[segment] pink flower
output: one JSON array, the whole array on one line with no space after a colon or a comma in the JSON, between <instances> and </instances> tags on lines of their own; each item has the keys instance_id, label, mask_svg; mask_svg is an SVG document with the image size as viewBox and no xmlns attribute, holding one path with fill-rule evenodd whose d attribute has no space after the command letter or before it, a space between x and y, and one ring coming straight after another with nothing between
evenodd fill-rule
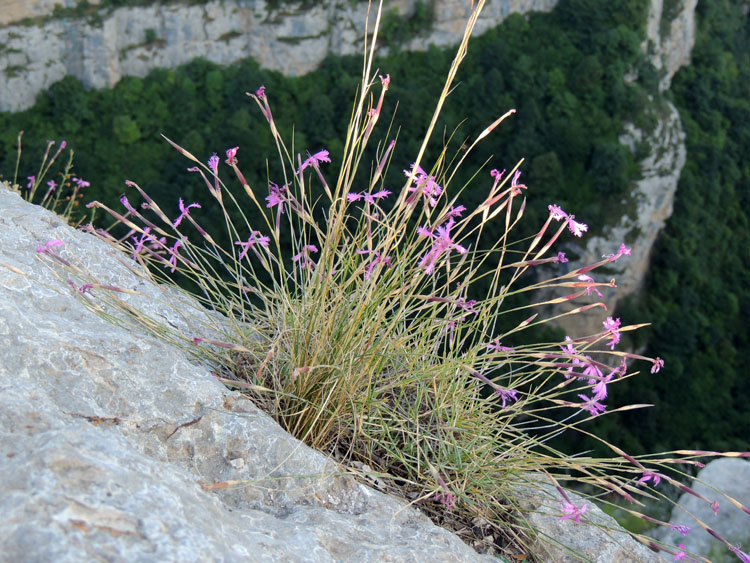
<instances>
[{"instance_id":1,"label":"pink flower","mask_svg":"<svg viewBox=\"0 0 750 563\"><path fill-rule=\"evenodd\" d=\"M553 219L558 221L564 219L568 217L567 213L560 207L556 205L549 205L548 208Z\"/></svg>"},{"instance_id":2,"label":"pink flower","mask_svg":"<svg viewBox=\"0 0 750 563\"><path fill-rule=\"evenodd\" d=\"M606 411L606 406L598 402L596 399L589 399L588 395L582 394L577 395L586 402L579 407L586 410L593 416L597 416L601 413Z\"/></svg>"},{"instance_id":3,"label":"pink flower","mask_svg":"<svg viewBox=\"0 0 750 563\"><path fill-rule=\"evenodd\" d=\"M50 192L51 191L55 191L58 186L55 182L54 180L50 180L46 183L49 187Z\"/></svg>"},{"instance_id":4,"label":"pink flower","mask_svg":"<svg viewBox=\"0 0 750 563\"><path fill-rule=\"evenodd\" d=\"M267 202L266 208L270 208L279 205L285 201L285 194L287 190L286 187L279 188L277 184L270 182L269 185L269 195L265 199ZM283 204L280 208L280 211L283 215L284 211Z\"/></svg>"},{"instance_id":5,"label":"pink flower","mask_svg":"<svg viewBox=\"0 0 750 563\"><path fill-rule=\"evenodd\" d=\"M26 186L28 189L32 189L34 186L36 182L36 176L32 175L33 176L28 176L27 179L28 181Z\"/></svg>"},{"instance_id":6,"label":"pink flower","mask_svg":"<svg viewBox=\"0 0 750 563\"><path fill-rule=\"evenodd\" d=\"M47 242L42 246L37 247L36 252L41 253L48 254L53 247L64 246L65 244L63 241L55 239L56 240L51 240Z\"/></svg>"},{"instance_id":7,"label":"pink flower","mask_svg":"<svg viewBox=\"0 0 750 563\"><path fill-rule=\"evenodd\" d=\"M514 348L506 346L501 345L499 338L493 342L486 345L487 348L498 352L515 352Z\"/></svg>"},{"instance_id":8,"label":"pink flower","mask_svg":"<svg viewBox=\"0 0 750 563\"><path fill-rule=\"evenodd\" d=\"M259 244L264 247L267 248L271 239L267 236L260 236L260 231L253 231L250 236L246 242L238 241L234 242L234 244L242 247L242 250L239 256L239 260L244 259L247 253L255 244Z\"/></svg>"},{"instance_id":9,"label":"pink flower","mask_svg":"<svg viewBox=\"0 0 750 563\"><path fill-rule=\"evenodd\" d=\"M173 246L169 249L169 253L171 254L170 258L167 264L163 267L170 267L170 272L173 274L177 267L178 249L182 244L182 240L179 239L175 241Z\"/></svg>"},{"instance_id":10,"label":"pink flower","mask_svg":"<svg viewBox=\"0 0 750 563\"><path fill-rule=\"evenodd\" d=\"M145 227L140 237L133 236L132 238L135 244L134 255L140 254L143 250L144 244L148 242L154 243L156 240L154 236L150 234L150 227Z\"/></svg>"},{"instance_id":11,"label":"pink flower","mask_svg":"<svg viewBox=\"0 0 750 563\"><path fill-rule=\"evenodd\" d=\"M238 150L239 147L232 147L234 148L227 149L226 152L226 164L231 165L235 163L236 163L236 154Z\"/></svg>"},{"instance_id":12,"label":"pink flower","mask_svg":"<svg viewBox=\"0 0 750 563\"><path fill-rule=\"evenodd\" d=\"M256 90L255 94L258 98L263 99L266 97L265 91L265 87L266 86L262 85Z\"/></svg>"},{"instance_id":13,"label":"pink flower","mask_svg":"<svg viewBox=\"0 0 750 563\"><path fill-rule=\"evenodd\" d=\"M298 172L302 173L301 172L305 169L311 165L318 166L322 162L330 163L331 161L328 150L322 150L309 156L302 164Z\"/></svg>"},{"instance_id":14,"label":"pink flower","mask_svg":"<svg viewBox=\"0 0 750 563\"><path fill-rule=\"evenodd\" d=\"M89 187L90 185L91 184L87 181L75 177L71 179L81 188Z\"/></svg>"},{"instance_id":15,"label":"pink flower","mask_svg":"<svg viewBox=\"0 0 750 563\"><path fill-rule=\"evenodd\" d=\"M615 368L609 375L603 377L593 386L592 390L594 393L594 399L598 401L602 400L607 398L607 385L612 379L614 375L618 373L619 368Z\"/></svg>"},{"instance_id":16,"label":"pink flower","mask_svg":"<svg viewBox=\"0 0 750 563\"><path fill-rule=\"evenodd\" d=\"M563 514L559 519L560 521L573 518L576 522L580 523L581 517L587 510L587 505L584 503L580 508L573 504L569 502L561 502L561 507Z\"/></svg>"},{"instance_id":17,"label":"pink flower","mask_svg":"<svg viewBox=\"0 0 750 563\"><path fill-rule=\"evenodd\" d=\"M687 526L679 525L673 525L669 524L668 526L673 530L678 532L683 535L687 535L687 534L690 530L691 529Z\"/></svg>"},{"instance_id":18,"label":"pink flower","mask_svg":"<svg viewBox=\"0 0 750 563\"><path fill-rule=\"evenodd\" d=\"M212 153L214 154L209 158L208 163L209 168L210 168L215 175L218 174L219 157L218 157L216 153Z\"/></svg>"},{"instance_id":19,"label":"pink flower","mask_svg":"<svg viewBox=\"0 0 750 563\"><path fill-rule=\"evenodd\" d=\"M128 196L123 195L120 199L121 204L125 207L128 212L134 215L138 213L136 211L130 203L127 197Z\"/></svg>"},{"instance_id":20,"label":"pink flower","mask_svg":"<svg viewBox=\"0 0 750 563\"><path fill-rule=\"evenodd\" d=\"M365 271L364 278L365 280L369 280L373 269L374 269L377 264L382 263L388 268L392 267L391 258L387 256L383 257L380 253L374 251L364 250L357 250L356 253L361 255L374 254L375 258L369 263Z\"/></svg>"},{"instance_id":21,"label":"pink flower","mask_svg":"<svg viewBox=\"0 0 750 563\"><path fill-rule=\"evenodd\" d=\"M673 560L680 560L686 557L685 549L686 549L684 544L677 544L677 548L678 547L683 551L680 551L673 556Z\"/></svg>"},{"instance_id":22,"label":"pink flower","mask_svg":"<svg viewBox=\"0 0 750 563\"><path fill-rule=\"evenodd\" d=\"M613 320L612 316L607 318L603 323L605 330L604 334L610 334L610 340L608 343L612 351L617 343L618 344L621 338L620 331L621 322L619 318Z\"/></svg>"},{"instance_id":23,"label":"pink flower","mask_svg":"<svg viewBox=\"0 0 750 563\"><path fill-rule=\"evenodd\" d=\"M347 194L347 201L352 202L357 201L364 198L366 202L370 204L375 204L377 200L381 199L388 196L392 193L388 190L382 190L377 192L370 194L366 192L356 193L351 193Z\"/></svg>"},{"instance_id":24,"label":"pink flower","mask_svg":"<svg viewBox=\"0 0 750 563\"><path fill-rule=\"evenodd\" d=\"M519 184L517 182L521 175L521 171L517 170L514 174L511 183L511 195L517 195L520 193L520 189L527 189L527 185Z\"/></svg>"},{"instance_id":25,"label":"pink flower","mask_svg":"<svg viewBox=\"0 0 750 563\"><path fill-rule=\"evenodd\" d=\"M599 290L592 284L595 283L594 279L590 276L586 274L582 274L578 276L579 280L586 282L591 282L591 284L586 286L586 292L587 296L590 295L592 290L596 292L599 297L603 296Z\"/></svg>"},{"instance_id":26,"label":"pink flower","mask_svg":"<svg viewBox=\"0 0 750 563\"><path fill-rule=\"evenodd\" d=\"M173 223L173 227L176 228L179 226L183 219L189 215L189 208L201 208L200 204L196 203L192 203L185 207L182 198L179 198L178 205L181 213Z\"/></svg>"},{"instance_id":27,"label":"pink flower","mask_svg":"<svg viewBox=\"0 0 750 563\"><path fill-rule=\"evenodd\" d=\"M553 219L558 221L564 219L568 219L568 228L574 236L581 237L583 233L587 231L588 227L586 224L578 222L574 220L575 216L567 214L562 208L557 205L549 205L548 208Z\"/></svg>"},{"instance_id":28,"label":"pink flower","mask_svg":"<svg viewBox=\"0 0 750 563\"><path fill-rule=\"evenodd\" d=\"M390 76L388 73L384 78L381 74L379 77L380 77L382 87L386 90L388 89L390 82Z\"/></svg>"},{"instance_id":29,"label":"pink flower","mask_svg":"<svg viewBox=\"0 0 750 563\"><path fill-rule=\"evenodd\" d=\"M300 252L293 257L293 262L302 262L303 267L310 269L314 268L315 264L316 263L309 258L309 253L311 252L318 253L318 248L313 245L305 245Z\"/></svg>"},{"instance_id":30,"label":"pink flower","mask_svg":"<svg viewBox=\"0 0 750 563\"><path fill-rule=\"evenodd\" d=\"M710 505L712 510L713 510L715 516L718 516L719 510L719 505L718 501L713 501Z\"/></svg>"},{"instance_id":31,"label":"pink flower","mask_svg":"<svg viewBox=\"0 0 750 563\"><path fill-rule=\"evenodd\" d=\"M454 224L452 218L444 225L437 227L437 234L432 233L424 227L418 227L418 233L423 236L429 236L435 239L432 247L419 263L419 267L424 267L427 274L432 274L434 271L435 264L440 257L444 254L450 255L451 250L455 250L461 254L465 254L469 250L451 240L450 230Z\"/></svg>"},{"instance_id":32,"label":"pink flower","mask_svg":"<svg viewBox=\"0 0 750 563\"><path fill-rule=\"evenodd\" d=\"M495 180L495 182L499 182L506 171L505 169L501 171L496 170L498 169L495 169L491 170L490 174Z\"/></svg>"},{"instance_id":33,"label":"pink flower","mask_svg":"<svg viewBox=\"0 0 750 563\"><path fill-rule=\"evenodd\" d=\"M569 218L568 228L574 236L582 237L582 234L588 230L588 226L586 224L575 221L573 215L570 215Z\"/></svg>"},{"instance_id":34,"label":"pink flower","mask_svg":"<svg viewBox=\"0 0 750 563\"><path fill-rule=\"evenodd\" d=\"M433 176L427 175L421 167L417 166L416 170L414 174L415 186L409 187L407 191L414 192L420 191L427 200L431 207L437 206L437 199L443 192L443 188L437 184ZM412 163L410 170L402 170L407 177L410 177L416 163Z\"/></svg>"},{"instance_id":35,"label":"pink flower","mask_svg":"<svg viewBox=\"0 0 750 563\"><path fill-rule=\"evenodd\" d=\"M559 252L557 256L557 261L560 263L566 263L569 261L568 260L564 252Z\"/></svg>"},{"instance_id":36,"label":"pink flower","mask_svg":"<svg viewBox=\"0 0 750 563\"><path fill-rule=\"evenodd\" d=\"M462 213L466 210L465 206L461 205L458 206L453 207L452 206L448 212L447 212L446 216L448 219L452 219L456 217L460 217Z\"/></svg>"},{"instance_id":37,"label":"pink flower","mask_svg":"<svg viewBox=\"0 0 750 563\"><path fill-rule=\"evenodd\" d=\"M750 555L740 550L740 545L736 546L730 546L730 550L739 558L742 563L750 563Z\"/></svg>"},{"instance_id":38,"label":"pink flower","mask_svg":"<svg viewBox=\"0 0 750 563\"><path fill-rule=\"evenodd\" d=\"M653 486L657 486L661 481L661 477L658 473L654 473L646 471L644 472L642 477L638 480L638 484L646 483L651 480L653 481Z\"/></svg>"},{"instance_id":39,"label":"pink flower","mask_svg":"<svg viewBox=\"0 0 750 563\"><path fill-rule=\"evenodd\" d=\"M663 366L664 366L664 362L665 361L658 357L654 360L652 367L650 371L653 374L658 373Z\"/></svg>"}]
</instances>

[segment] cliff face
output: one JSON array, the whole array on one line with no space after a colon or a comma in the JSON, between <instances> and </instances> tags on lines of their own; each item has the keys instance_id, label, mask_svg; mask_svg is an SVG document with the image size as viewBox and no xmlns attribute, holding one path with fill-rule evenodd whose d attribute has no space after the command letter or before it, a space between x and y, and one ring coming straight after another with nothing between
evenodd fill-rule
<instances>
[{"instance_id":1,"label":"cliff face","mask_svg":"<svg viewBox=\"0 0 750 563\"><path fill-rule=\"evenodd\" d=\"M33 105L36 95L67 75L73 75L92 88L111 87L126 75L144 76L155 67L176 67L200 56L218 64L229 64L251 56L263 67L291 75L300 75L315 69L329 53L338 55L361 53L365 31L367 3L336 0L316 3L312 6L291 3L272 10L264 0L217 0L198 5L154 3L150 6L101 11L98 20L48 17L55 2L47 0L26 3L13 0L0 3L5 22L31 17L41 18L37 24L8 25L0 29L0 105L0 111L17 111ZM431 43L441 47L460 41L471 3L452 0L435 0L434 21L429 31L405 47L415 49L424 48ZM489 3L476 27L477 34L495 26L511 13L552 9L558 0L502 0ZM393 0L384 2L384 11L395 10L402 14L413 14L417 0ZM66 0L68 7L76 2Z\"/></svg>"},{"instance_id":2,"label":"cliff face","mask_svg":"<svg viewBox=\"0 0 750 563\"><path fill-rule=\"evenodd\" d=\"M571 249L580 257L568 265L571 270L597 261L605 254L614 253L622 242L633 248L631 256L625 256L609 266L610 276L616 279L617 289L601 289L607 310L596 308L581 314L561 318L558 322L570 335L586 335L601 332L604 319L615 313L618 302L642 288L649 265L650 253L657 236L672 213L674 197L681 172L686 160L685 135L677 110L670 102L663 102L663 106L653 114L653 130L643 131L628 123L619 141L634 151L637 143L645 141L650 149L649 154L639 162L642 178L634 184L631 192L636 203L635 208L626 212L612 225L605 227L602 236L584 237L581 246L571 245ZM663 92L669 89L674 75L681 67L690 64L690 55L695 39L695 8L698 0L680 0L672 14L663 13L663 0L651 0L647 24L647 38L642 47L660 73L659 89ZM568 303L560 309L569 310L574 307ZM597 277L596 281L608 281Z\"/></svg>"}]
</instances>

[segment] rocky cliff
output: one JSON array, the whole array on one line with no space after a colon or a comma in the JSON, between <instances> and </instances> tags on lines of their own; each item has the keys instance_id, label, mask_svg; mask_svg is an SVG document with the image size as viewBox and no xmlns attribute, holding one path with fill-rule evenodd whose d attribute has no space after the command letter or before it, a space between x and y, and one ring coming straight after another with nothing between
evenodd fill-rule
<instances>
[{"instance_id":1,"label":"rocky cliff","mask_svg":"<svg viewBox=\"0 0 750 563\"><path fill-rule=\"evenodd\" d=\"M164 3L99 11L93 18L52 17L51 10L56 2L45 0L27 3L11 0L0 3L0 11L6 19L36 18L0 28L0 89L0 111L17 111L33 105L36 95L67 75L74 75L88 87L99 88L111 87L125 75L144 76L155 67L176 67L200 56L218 64L229 64L248 57L255 59L262 67L277 70L288 75L300 75L315 69L328 54L352 54L362 52L368 3L337 0L313 3L285 3L274 9L264 0L216 0L200 4ZM424 48L431 43L441 47L460 41L471 3L452 0L436 0L432 3L434 22L419 38L408 43L406 48ZM502 0L489 2L476 26L476 34L496 25L511 13L552 9L558 0ZM386 11L395 10L402 14L412 14L417 0L391 0L384 3Z\"/></svg>"},{"instance_id":2,"label":"rocky cliff","mask_svg":"<svg viewBox=\"0 0 750 563\"><path fill-rule=\"evenodd\" d=\"M685 134L677 111L671 102L661 101L651 114L652 128L648 131L639 130L633 124L626 124L619 141L635 152L636 144L646 141L650 152L640 161L641 179L634 184L631 193L636 206L624 209L618 219L606 227L600 236L584 238L580 246L574 244L570 247L579 258L568 264L570 270L598 261L605 254L614 252L622 241L632 248L632 256L624 257L611 265L611 277L616 279L617 288L602 290L606 310L595 308L583 314L564 317L558 321L568 334L578 336L600 332L605 318L615 313L618 302L642 288L648 268L651 251L657 236L672 213L674 197L681 172L686 160ZM659 89L663 92L669 89L674 74L682 67L690 63L690 54L695 41L695 8L698 0L678 0L669 13L664 13L664 0L651 0L647 23L647 38L641 47L660 73ZM562 309L571 309L574 305L568 304Z\"/></svg>"}]
</instances>

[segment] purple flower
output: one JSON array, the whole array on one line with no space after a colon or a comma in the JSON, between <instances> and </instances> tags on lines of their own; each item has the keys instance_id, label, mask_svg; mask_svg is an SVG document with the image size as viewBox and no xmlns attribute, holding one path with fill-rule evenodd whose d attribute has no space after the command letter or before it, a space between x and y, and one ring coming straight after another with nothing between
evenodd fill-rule
<instances>
[{"instance_id":1,"label":"purple flower","mask_svg":"<svg viewBox=\"0 0 750 563\"><path fill-rule=\"evenodd\" d=\"M577 395L586 402L579 407L586 410L593 416L597 416L601 413L606 411L606 406L598 402L596 399L597 398L589 399L588 395L582 394Z\"/></svg>"},{"instance_id":2,"label":"purple flower","mask_svg":"<svg viewBox=\"0 0 750 563\"><path fill-rule=\"evenodd\" d=\"M26 184L27 189L32 189L34 186L36 182L36 176L32 175L33 176L28 176L27 179L28 180L27 185Z\"/></svg>"},{"instance_id":3,"label":"purple flower","mask_svg":"<svg viewBox=\"0 0 750 563\"><path fill-rule=\"evenodd\" d=\"M239 260L244 259L247 253L255 244L259 244L264 247L267 248L271 239L267 236L260 236L260 231L253 231L247 241L247 242L238 241L234 242L234 244L242 247L242 250L239 256Z\"/></svg>"},{"instance_id":4,"label":"purple flower","mask_svg":"<svg viewBox=\"0 0 750 563\"><path fill-rule=\"evenodd\" d=\"M564 252L558 252L557 258L557 262L562 263L566 263L569 261L568 260Z\"/></svg>"},{"instance_id":5,"label":"purple flower","mask_svg":"<svg viewBox=\"0 0 750 563\"><path fill-rule=\"evenodd\" d=\"M511 401L517 401L517 390L509 389L505 389L501 387L497 386L495 389L495 393L501 397L502 404L502 408L506 408L506 402Z\"/></svg>"},{"instance_id":6,"label":"purple flower","mask_svg":"<svg viewBox=\"0 0 750 563\"><path fill-rule=\"evenodd\" d=\"M715 516L718 516L719 510L719 505L718 501L713 501L710 505L710 506L713 511Z\"/></svg>"},{"instance_id":7,"label":"purple flower","mask_svg":"<svg viewBox=\"0 0 750 563\"><path fill-rule=\"evenodd\" d=\"M265 91L265 87L266 86L262 85L256 90L255 95L259 98L264 100L266 96Z\"/></svg>"},{"instance_id":8,"label":"purple flower","mask_svg":"<svg viewBox=\"0 0 750 563\"><path fill-rule=\"evenodd\" d=\"M48 187L49 185L49 190L51 191L55 191L58 186L54 180L50 180L46 183Z\"/></svg>"},{"instance_id":9,"label":"purple flower","mask_svg":"<svg viewBox=\"0 0 750 563\"><path fill-rule=\"evenodd\" d=\"M448 212L447 212L446 216L448 219L452 219L456 217L460 217L462 213L466 210L465 206L461 205L458 206L453 207L452 206Z\"/></svg>"},{"instance_id":10,"label":"purple flower","mask_svg":"<svg viewBox=\"0 0 750 563\"><path fill-rule=\"evenodd\" d=\"M185 217L189 216L189 208L201 208L200 204L196 203L192 203L185 207L184 203L182 198L179 198L178 205L181 213L173 223L173 228L177 228Z\"/></svg>"},{"instance_id":11,"label":"purple flower","mask_svg":"<svg viewBox=\"0 0 750 563\"><path fill-rule=\"evenodd\" d=\"M682 550L673 555L673 560L680 560L686 557L685 549L686 549L684 544L677 544L677 546Z\"/></svg>"},{"instance_id":12,"label":"purple flower","mask_svg":"<svg viewBox=\"0 0 750 563\"><path fill-rule=\"evenodd\" d=\"M564 515L559 518L560 521L573 518L576 522L580 522L582 516L587 510L587 505L584 503L580 508L573 504L569 502L561 502L561 509Z\"/></svg>"},{"instance_id":13,"label":"purple flower","mask_svg":"<svg viewBox=\"0 0 750 563\"><path fill-rule=\"evenodd\" d=\"M663 366L664 366L664 362L665 361L658 357L653 361L652 369L649 371L653 374L658 373Z\"/></svg>"},{"instance_id":14,"label":"purple flower","mask_svg":"<svg viewBox=\"0 0 750 563\"><path fill-rule=\"evenodd\" d=\"M455 250L461 254L465 254L469 250L451 240L450 230L455 222L451 219L444 225L437 227L437 234L432 233L424 227L418 227L418 233L423 236L431 236L434 240L433 245L429 252L425 255L419 263L419 267L425 268L425 273L432 274L434 271L435 264L442 254L449 254L451 250Z\"/></svg>"},{"instance_id":15,"label":"purple flower","mask_svg":"<svg viewBox=\"0 0 750 563\"><path fill-rule=\"evenodd\" d=\"M79 178L73 176L72 181L75 182L78 186L79 188L83 188L91 186L89 182Z\"/></svg>"}]
</instances>

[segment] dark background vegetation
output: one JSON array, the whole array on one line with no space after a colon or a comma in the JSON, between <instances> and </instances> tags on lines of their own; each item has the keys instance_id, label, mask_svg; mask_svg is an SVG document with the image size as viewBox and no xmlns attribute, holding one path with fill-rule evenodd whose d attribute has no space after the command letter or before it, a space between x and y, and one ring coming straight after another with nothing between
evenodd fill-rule
<instances>
[{"instance_id":1,"label":"dark background vegetation","mask_svg":"<svg viewBox=\"0 0 750 563\"><path fill-rule=\"evenodd\" d=\"M680 181L673 215L656 246L645 290L616 312L627 322L652 322L654 327L642 331L633 344L667 360L665 369L656 375L645 374L613 387L609 405L652 402L657 407L599 419L590 429L633 453L677 448L750 449L750 371L744 366L750 353L744 319L750 316L749 229L750 168L745 158L750 152L750 32L739 1L701 0L698 7L699 31L691 66L677 74L671 92L688 134L688 162ZM489 163L463 194L462 204L476 204L490 187L489 168L511 168L523 157L523 179L530 187L525 223L531 231L546 218L548 203L558 203L597 232L629 209L629 187L638 176L637 160L650 150L640 145L633 155L617 141L626 120L645 130L654 125L662 99L657 91L658 73L641 53L647 0L562 0L550 14L512 15L496 28L473 40L459 76L460 84L448 102L425 163L435 162L445 139L459 126L447 154L451 156L508 108L517 108L517 114L498 129L468 160L451 188L460 189L489 158ZM92 183L87 195L119 209L118 198L127 191L124 179L134 180L176 215L178 197L203 203L200 219L206 225L223 223L199 176L185 172L191 164L159 137L161 132L203 159L237 145L240 166L257 193L264 195L268 180L279 181L275 149L261 114L245 93L265 84L278 126L299 153L329 148L335 170L361 69L360 57L328 58L317 71L296 79L261 69L251 60L224 69L200 59L176 70L156 70L143 79L128 76L111 90L88 91L70 76L40 95L34 108L13 114L0 114L0 169L8 179L15 167L17 131L25 129L21 179L36 172L46 139L66 139L75 152L76 173ZM382 74L391 74L391 89L387 97L380 128L394 112L399 138L387 187L397 189L403 181L402 171L414 159L454 52L430 48L421 54L398 51L377 61ZM392 38L419 34L420 27L389 16L383 34ZM573 442L569 448L597 447L587 442ZM630 84L623 77L634 70L638 78ZM231 185L230 170L222 164L221 172Z\"/></svg>"}]
</instances>

